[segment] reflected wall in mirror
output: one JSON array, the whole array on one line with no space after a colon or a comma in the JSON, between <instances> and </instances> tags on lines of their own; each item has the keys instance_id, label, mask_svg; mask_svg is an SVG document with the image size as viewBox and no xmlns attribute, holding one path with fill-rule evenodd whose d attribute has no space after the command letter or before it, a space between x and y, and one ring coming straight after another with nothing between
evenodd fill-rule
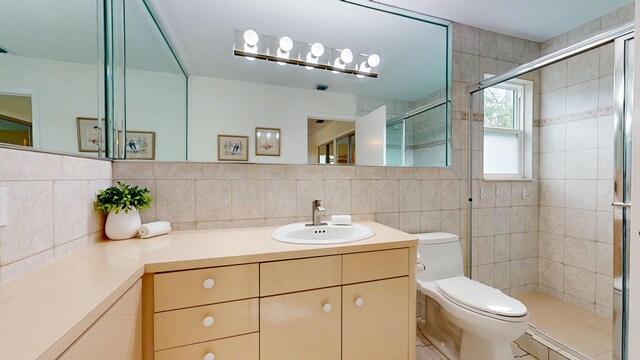
<instances>
[{"instance_id":1,"label":"reflected wall in mirror","mask_svg":"<svg viewBox=\"0 0 640 360\"><path fill-rule=\"evenodd\" d=\"M147 7L144 1L123 1L118 5L123 7L124 23L125 65L125 115L126 123L121 121L117 122L116 130L126 129L127 138L134 138L133 134L155 132L155 159L163 161L185 161L187 157L187 118L187 78L181 67ZM120 158L135 159L151 159L151 156L139 156L128 149L128 143L118 141L119 150L118 154Z\"/></svg>"},{"instance_id":2,"label":"reflected wall in mirror","mask_svg":"<svg viewBox=\"0 0 640 360\"><path fill-rule=\"evenodd\" d=\"M0 143L68 153L80 153L78 146L76 117L104 118L102 56L103 46L102 1L69 0L63 1L48 0L30 1L7 0L0 2ZM98 153L83 153L97 157Z\"/></svg>"},{"instance_id":3,"label":"reflected wall in mirror","mask_svg":"<svg viewBox=\"0 0 640 360\"><path fill-rule=\"evenodd\" d=\"M178 2L147 0L189 74L189 161L213 161L217 160L216 137L219 133L250 136L249 162L272 163L317 163L322 161L318 146L325 144L324 162L371 165L446 166L450 145L449 127L451 41L449 23L386 7L387 11L398 12L403 16L342 1L311 0L305 1L282 0L258 2L249 0L222 2L195 0L185 7ZM337 143L338 135L329 155L327 143L312 137L313 129L308 127L309 119L348 120L355 124L355 137L347 145L345 154ZM256 127L281 128L283 133L281 157L255 156L253 132ZM326 70L329 66L347 70L369 68L368 58L375 53L380 60L376 67L377 78ZM304 65L324 64L320 69ZM178 133L170 139L182 140Z\"/></svg>"}]
</instances>

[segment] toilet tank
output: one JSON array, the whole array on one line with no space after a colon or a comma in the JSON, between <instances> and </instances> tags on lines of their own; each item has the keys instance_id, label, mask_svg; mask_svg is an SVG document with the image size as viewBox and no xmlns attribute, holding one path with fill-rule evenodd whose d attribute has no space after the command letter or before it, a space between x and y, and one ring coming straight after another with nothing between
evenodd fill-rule
<instances>
[{"instance_id":1,"label":"toilet tank","mask_svg":"<svg viewBox=\"0 0 640 360\"><path fill-rule=\"evenodd\" d=\"M459 238L457 235L448 233L439 232L435 233L426 233L416 234L419 240L418 250L417 251L421 258L427 270L417 272L417 278L426 281L433 281L458 276L464 276L463 260Z\"/></svg>"}]
</instances>

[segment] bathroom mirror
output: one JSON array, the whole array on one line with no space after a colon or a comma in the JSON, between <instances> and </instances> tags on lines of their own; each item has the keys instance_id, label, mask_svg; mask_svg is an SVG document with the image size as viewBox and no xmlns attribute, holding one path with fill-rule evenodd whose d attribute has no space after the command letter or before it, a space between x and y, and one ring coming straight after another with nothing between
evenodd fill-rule
<instances>
[{"instance_id":1,"label":"bathroom mirror","mask_svg":"<svg viewBox=\"0 0 640 360\"><path fill-rule=\"evenodd\" d=\"M61 1L48 0L32 1L7 0L0 2L0 145L14 145L26 149L36 148L50 151L98 156L102 146L102 120L104 116L102 56L104 46L103 41L102 1L71 0Z\"/></svg>"},{"instance_id":2,"label":"bathroom mirror","mask_svg":"<svg viewBox=\"0 0 640 360\"><path fill-rule=\"evenodd\" d=\"M175 161L186 161L187 127L186 119L187 113L187 78L169 45L148 9L146 3L141 0L116 2L123 8L122 15L124 19L124 57L125 68L124 75L125 87L124 100L126 122L116 118L117 157L124 159Z\"/></svg>"},{"instance_id":3,"label":"bathroom mirror","mask_svg":"<svg viewBox=\"0 0 640 360\"><path fill-rule=\"evenodd\" d=\"M350 2L335 0L294 1L290 0L264 1L238 0L231 2L195 0L184 6L179 2L148 0L149 5L189 75L188 161L218 161L218 135L247 136L248 161L259 163L319 163L319 147L310 136L311 130L308 126L318 120L352 122L355 128L333 136L335 152L345 147L340 141L355 131L354 151L350 151L347 162L361 165L450 166L450 92L451 42L450 23L366 1ZM135 118L127 105L127 129L150 132L156 124L156 160L169 160L164 154L176 152L168 148L184 142L184 134L169 127L179 122L175 115L145 117L150 112L142 110ZM156 94L163 87L139 77L135 86L150 89L146 98L144 91L140 92L141 100L158 101L157 110L170 106ZM270 154L268 149L262 149L257 128L279 129L279 144L269 144L270 149L278 147L280 155ZM246 30L252 30L257 38L256 57L245 55ZM285 59L277 57L280 40L285 35L291 43ZM134 44L128 51L137 51L151 62L156 61ZM313 55L311 47L315 43L322 43L322 54ZM380 59L371 63L366 62L373 53ZM355 65L369 73L355 73ZM127 94L133 85L127 82ZM335 153L336 160L344 155ZM351 51L343 56L345 48Z\"/></svg>"}]
</instances>

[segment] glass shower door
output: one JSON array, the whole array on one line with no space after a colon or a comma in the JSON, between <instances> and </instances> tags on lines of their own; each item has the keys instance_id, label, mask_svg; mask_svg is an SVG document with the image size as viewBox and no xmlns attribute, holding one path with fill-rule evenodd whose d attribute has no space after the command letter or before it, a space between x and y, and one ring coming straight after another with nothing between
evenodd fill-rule
<instances>
[{"instance_id":1,"label":"glass shower door","mask_svg":"<svg viewBox=\"0 0 640 360\"><path fill-rule=\"evenodd\" d=\"M613 239L613 305L614 309L613 320L613 360L628 359L627 347L628 331L627 321L628 317L628 290L629 248L631 212L631 150L631 139L633 104L634 49L634 33L616 39L615 45L614 94L615 98L614 103L614 188L613 211L614 220Z\"/></svg>"}]
</instances>

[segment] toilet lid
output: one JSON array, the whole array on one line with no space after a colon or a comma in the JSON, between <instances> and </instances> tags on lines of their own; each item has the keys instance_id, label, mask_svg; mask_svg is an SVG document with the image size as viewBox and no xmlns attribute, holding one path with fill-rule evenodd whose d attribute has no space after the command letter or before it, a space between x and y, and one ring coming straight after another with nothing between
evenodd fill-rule
<instances>
[{"instance_id":1,"label":"toilet lid","mask_svg":"<svg viewBox=\"0 0 640 360\"><path fill-rule=\"evenodd\" d=\"M436 281L437 288L441 294L450 300L470 308L491 314L499 315L509 317L521 317L527 315L527 307L519 301L503 293L499 290L462 276L459 276Z\"/></svg>"}]
</instances>

